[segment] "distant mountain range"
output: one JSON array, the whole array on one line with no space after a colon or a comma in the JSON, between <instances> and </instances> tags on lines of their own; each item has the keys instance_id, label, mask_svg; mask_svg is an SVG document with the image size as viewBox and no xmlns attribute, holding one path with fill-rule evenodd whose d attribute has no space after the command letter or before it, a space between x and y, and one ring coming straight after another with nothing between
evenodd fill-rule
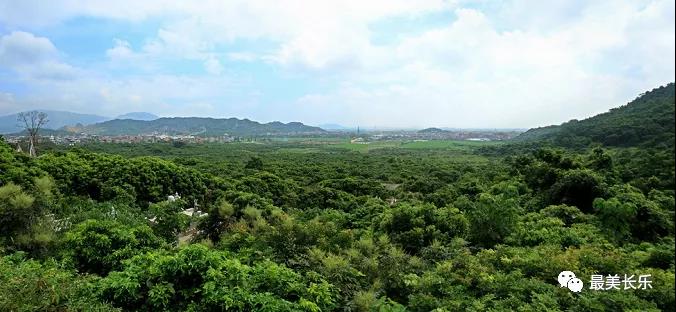
<instances>
[{"instance_id":1,"label":"distant mountain range","mask_svg":"<svg viewBox=\"0 0 676 312\"><path fill-rule=\"evenodd\" d=\"M518 136L515 140L522 141L546 141L560 146L571 147L583 147L593 143L609 146L627 147L631 146L652 147L674 147L675 111L675 87L673 82L667 85L642 94L629 103L593 117L582 120L572 120L563 124L531 129Z\"/></svg>"},{"instance_id":2,"label":"distant mountain range","mask_svg":"<svg viewBox=\"0 0 676 312\"><path fill-rule=\"evenodd\" d=\"M153 114L145 112L134 112L121 115L114 118L88 114L82 114L63 111L39 110L48 114L49 121L44 128L43 134L83 133L101 135L128 135L151 134L192 135L221 136L225 134L236 136L272 135L287 134L319 134L327 132L321 128L309 126L296 122L284 123L280 122L260 123L246 119L231 118L225 119L190 117L160 118ZM0 133L6 134L23 132L17 121L18 113L0 117Z\"/></svg>"},{"instance_id":3,"label":"distant mountain range","mask_svg":"<svg viewBox=\"0 0 676 312\"><path fill-rule=\"evenodd\" d=\"M84 133L95 135L128 135L151 134L219 136L225 135L238 136L267 135L294 134L321 134L327 132L319 127L308 126L298 122L283 123L279 122L260 123L246 119L229 118L225 119L190 117L175 117L171 118L161 118L149 121L124 119L117 119L79 127L69 127L65 129L71 132Z\"/></svg>"},{"instance_id":4,"label":"distant mountain range","mask_svg":"<svg viewBox=\"0 0 676 312\"><path fill-rule=\"evenodd\" d=\"M572 120L563 124L531 129L518 135L514 141L540 141L566 147L584 147L594 143L609 146L627 147L631 146L652 147L674 147L675 111L675 87L673 82L642 94L629 103L593 117L582 120ZM114 119L102 116L59 111L45 111L50 121L44 128L54 130L101 135L173 134L219 136L226 134L234 136L276 135L285 134L306 135L327 133L323 128L305 125L299 122L284 123L280 122L261 123L245 119L230 118L225 119L189 117L159 118L151 113L135 112L118 116ZM16 114L0 117L0 133L16 133L22 130L18 125ZM418 131L421 135L442 136L455 132L454 130L435 128L429 128ZM327 124L325 129L336 130L344 130L349 128L334 124ZM481 133L486 130L464 129L460 131ZM503 130L503 132L520 132L516 131Z\"/></svg>"},{"instance_id":5,"label":"distant mountain range","mask_svg":"<svg viewBox=\"0 0 676 312\"><path fill-rule=\"evenodd\" d=\"M115 119L151 120L157 119L159 117L150 113L142 112L134 112L118 116L114 118L90 114L84 114L64 111L48 110L38 110L47 114L49 122L45 125L45 129L57 130L69 126L78 126L88 125ZM16 133L23 130L19 125L17 119L18 113L2 116L0 116L0 133Z\"/></svg>"}]
</instances>

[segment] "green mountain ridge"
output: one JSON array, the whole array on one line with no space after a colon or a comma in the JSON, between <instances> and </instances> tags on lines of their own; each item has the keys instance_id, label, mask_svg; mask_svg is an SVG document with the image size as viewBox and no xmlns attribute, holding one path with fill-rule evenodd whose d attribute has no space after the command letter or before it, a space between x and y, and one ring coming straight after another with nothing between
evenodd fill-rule
<instances>
[{"instance_id":1,"label":"green mountain ridge","mask_svg":"<svg viewBox=\"0 0 676 312\"><path fill-rule=\"evenodd\" d=\"M169 117L148 121L124 119L119 119L107 121L82 127L69 128L68 131L98 135L129 135L152 134L184 135L221 136L225 134L236 136L290 134L321 134L327 132L321 128L305 125L299 122L282 123L277 121L268 123L261 123L245 119L230 118L224 119L193 117Z\"/></svg>"},{"instance_id":2,"label":"green mountain ridge","mask_svg":"<svg viewBox=\"0 0 676 312\"><path fill-rule=\"evenodd\" d=\"M583 147L592 144L600 144L605 146L624 147L638 146L643 147L674 147L675 111L674 82L668 84L639 95L636 99L625 105L612 109L607 112L582 120L572 120L562 124L530 129L517 137L514 141L542 141L565 147Z\"/></svg>"}]
</instances>

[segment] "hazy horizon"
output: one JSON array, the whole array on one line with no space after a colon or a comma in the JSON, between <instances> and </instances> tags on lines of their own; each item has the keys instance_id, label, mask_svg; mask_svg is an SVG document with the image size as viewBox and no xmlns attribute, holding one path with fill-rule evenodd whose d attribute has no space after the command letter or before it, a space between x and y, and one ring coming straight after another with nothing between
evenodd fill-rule
<instances>
[{"instance_id":1,"label":"hazy horizon","mask_svg":"<svg viewBox=\"0 0 676 312\"><path fill-rule=\"evenodd\" d=\"M524 127L497 128L489 127L455 127L449 126L427 125L404 127L374 126L366 125L339 124L335 123L310 124L299 120L282 121L278 120L262 121L244 117L224 116L220 117L208 116L161 116L148 112L131 112L115 116L109 116L57 110L45 110L38 108L27 111L39 111L47 113L49 119L49 112L54 112L71 113L108 118L102 122L109 120L118 119L126 114L143 113L147 113L156 115L157 119L162 118L204 118L223 119L236 118L242 120L250 120L255 122L264 123L281 122L285 123L296 122L300 122L306 125L318 127L331 131L356 131L357 129L370 132L381 131L415 131L430 128L436 128L453 131L456 130L475 131L490 130L513 131L525 131L529 129ZM5 115L0 115L2 117L14 115L25 111L18 111ZM45 127L49 129L56 129L48 122ZM128 118L141 121L149 121L144 119Z\"/></svg>"},{"instance_id":2,"label":"hazy horizon","mask_svg":"<svg viewBox=\"0 0 676 312\"><path fill-rule=\"evenodd\" d=\"M0 1L0 116L33 109L58 110L112 117L131 112L147 112L164 117L185 116L248 119L264 123L274 121L298 121L308 125L337 124L349 127L404 129L438 128L525 129L587 118L629 102L642 93L675 80L674 1L504 1L499 3L487 1L345 1L282 1L273 3L252 1L201 2L161 1L95 1L77 4L69 1Z\"/></svg>"}]
</instances>

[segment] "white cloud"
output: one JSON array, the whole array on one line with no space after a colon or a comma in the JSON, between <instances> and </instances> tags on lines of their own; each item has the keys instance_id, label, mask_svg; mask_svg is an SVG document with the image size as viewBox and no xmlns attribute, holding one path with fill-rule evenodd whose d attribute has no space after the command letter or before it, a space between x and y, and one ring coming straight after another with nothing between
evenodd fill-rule
<instances>
[{"instance_id":1,"label":"white cloud","mask_svg":"<svg viewBox=\"0 0 676 312\"><path fill-rule=\"evenodd\" d=\"M110 59L115 60L121 60L128 59L134 57L134 53L129 42L124 40L118 39L114 39L114 47L107 50L106 54Z\"/></svg>"},{"instance_id":2,"label":"white cloud","mask_svg":"<svg viewBox=\"0 0 676 312\"><path fill-rule=\"evenodd\" d=\"M220 75L223 71L223 67L219 61L215 58L213 57L209 57L204 63L205 70L209 73L213 75Z\"/></svg>"},{"instance_id":3,"label":"white cloud","mask_svg":"<svg viewBox=\"0 0 676 312\"><path fill-rule=\"evenodd\" d=\"M639 93L674 80L674 2L665 0L543 1L516 0L496 2L378 0L318 1L140 1L52 1L38 5L30 1L0 1L0 23L27 29L51 26L77 16L85 16L130 21L153 18L161 21L155 35L134 49L127 41L117 39L105 54L117 65L147 69L143 77L106 78L106 73L89 73L81 79L74 79L82 71L60 61L59 53L48 39L21 32L12 33L1 38L0 65L13 69L27 79L44 80L71 77L74 83L44 82L35 85L48 100L54 93L73 102L102 101L107 105L101 109L128 111L128 106L148 103L177 114L188 102L197 106L187 113L260 115L257 90L239 77L223 77L228 61L261 62L282 71L277 81L285 84L284 73L324 81L329 87L312 91L297 100L269 103L265 110L287 120L300 119L313 123L338 122L362 125L528 127L586 117L624 103ZM373 42L374 23L401 19L425 21L429 14L444 20L408 33L392 29L391 41L377 44ZM168 75L161 62L168 59L191 60L203 66L205 76ZM222 89L224 85L247 85L248 90L236 91L245 98L250 92L251 104L236 108L218 105L235 91ZM259 40L270 44L263 49L227 50L235 42ZM135 94L134 101L119 94ZM168 105L179 101L185 105Z\"/></svg>"},{"instance_id":4,"label":"white cloud","mask_svg":"<svg viewBox=\"0 0 676 312\"><path fill-rule=\"evenodd\" d=\"M489 18L479 11L470 9L457 9L455 21L443 27L405 38L393 47L376 57L389 60L391 66L370 68L350 74L346 83L335 90L320 94L311 94L298 100L296 114L309 114L315 123L330 121L366 125L488 127L531 127L563 122L573 118L584 118L622 104L634 98L637 94L674 80L674 47L673 12L673 4L663 0L645 7L623 4L610 11L607 4L588 8L566 27L546 32L526 29L499 31ZM618 73L624 67L642 69L631 74ZM312 114L316 110L327 115ZM372 64L367 58L362 64Z\"/></svg>"},{"instance_id":5,"label":"white cloud","mask_svg":"<svg viewBox=\"0 0 676 312\"><path fill-rule=\"evenodd\" d=\"M54 59L57 55L57 50L48 38L36 37L33 34L21 31L15 31L0 38L0 61L3 65L10 66L27 64L41 61L45 59Z\"/></svg>"},{"instance_id":6,"label":"white cloud","mask_svg":"<svg viewBox=\"0 0 676 312\"><path fill-rule=\"evenodd\" d=\"M255 61L259 58L256 54L249 52L231 52L226 54L229 60L245 62L251 62Z\"/></svg>"},{"instance_id":7,"label":"white cloud","mask_svg":"<svg viewBox=\"0 0 676 312\"><path fill-rule=\"evenodd\" d=\"M150 54L171 53L194 59L202 58L201 54L210 49L216 44L227 42L240 38L263 38L283 43L269 59L278 61L281 65L300 65L309 68L317 68L345 63L347 59L355 59L360 49L364 48L369 36L368 24L386 17L403 15L412 16L443 10L451 6L450 1L436 0L409 1L405 0L385 0L311 1L293 0L277 1L253 0L188 2L184 1L89 1L85 2L62 0L45 4L41 1L0 1L0 8L4 7L4 14L0 14L0 22L12 25L31 27L42 27L78 16L89 16L113 19L136 20L151 17L165 17L165 23L158 31L157 36L142 49Z\"/></svg>"},{"instance_id":8,"label":"white cloud","mask_svg":"<svg viewBox=\"0 0 676 312\"><path fill-rule=\"evenodd\" d=\"M95 0L89 1L67 0L54 1L28 0L17 1L9 0L0 0L0 22L11 26L27 28L34 28L49 27L71 18L83 16L105 17L106 18L138 21L159 14L169 12L167 7L163 5L165 1L159 0L129 1L115 1Z\"/></svg>"},{"instance_id":9,"label":"white cloud","mask_svg":"<svg viewBox=\"0 0 676 312\"><path fill-rule=\"evenodd\" d=\"M246 79L233 80L222 75L223 68L215 57L206 58L205 68L215 76L206 76L166 74L154 74L147 76L124 76L120 77L94 71L85 71L60 61L61 52L47 38L39 37L27 32L13 32L0 38L0 69L5 67L19 74L21 81L29 87L29 92L18 97L0 88L0 113L9 113L29 108L38 109L69 110L86 113L93 113L112 116L131 111L151 111L168 115L215 115L220 113L214 107L241 91ZM134 52L128 42L119 39L114 42L115 46L106 51L107 56L114 61L142 62L150 56L147 52ZM235 107L229 110L220 105L221 110L245 116Z\"/></svg>"},{"instance_id":10,"label":"white cloud","mask_svg":"<svg viewBox=\"0 0 676 312\"><path fill-rule=\"evenodd\" d=\"M58 80L71 79L78 74L78 69L60 61L58 51L48 38L41 37L37 37L30 33L19 31L15 31L0 38L0 66L6 67L12 69L24 79L49 79Z\"/></svg>"}]
</instances>

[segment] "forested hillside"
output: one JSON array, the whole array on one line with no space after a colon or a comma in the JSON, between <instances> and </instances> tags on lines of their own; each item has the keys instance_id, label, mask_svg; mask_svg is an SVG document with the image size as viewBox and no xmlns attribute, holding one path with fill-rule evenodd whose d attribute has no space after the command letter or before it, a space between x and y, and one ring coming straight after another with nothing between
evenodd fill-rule
<instances>
[{"instance_id":1,"label":"forested hillside","mask_svg":"<svg viewBox=\"0 0 676 312\"><path fill-rule=\"evenodd\" d=\"M573 120L558 126L552 126L532 129L520 135L516 140L525 141L548 141L560 146L571 147L586 147L593 143L598 143L607 146L627 147L631 146L650 147L674 147L675 110L674 83L648 91L626 105L612 109L608 112L581 121Z\"/></svg>"},{"instance_id":2,"label":"forested hillside","mask_svg":"<svg viewBox=\"0 0 676 312\"><path fill-rule=\"evenodd\" d=\"M194 134L213 136L221 136L225 134L236 136L244 136L279 134L322 134L324 130L317 127L308 126L298 122L283 123L279 122L274 122L262 124L251 120L234 118L224 119L189 117L176 117L174 118L161 118L153 120L141 120L119 119L108 121L79 128L70 128L69 131L101 135L136 135L157 133L162 134L181 134L185 135Z\"/></svg>"}]
</instances>

